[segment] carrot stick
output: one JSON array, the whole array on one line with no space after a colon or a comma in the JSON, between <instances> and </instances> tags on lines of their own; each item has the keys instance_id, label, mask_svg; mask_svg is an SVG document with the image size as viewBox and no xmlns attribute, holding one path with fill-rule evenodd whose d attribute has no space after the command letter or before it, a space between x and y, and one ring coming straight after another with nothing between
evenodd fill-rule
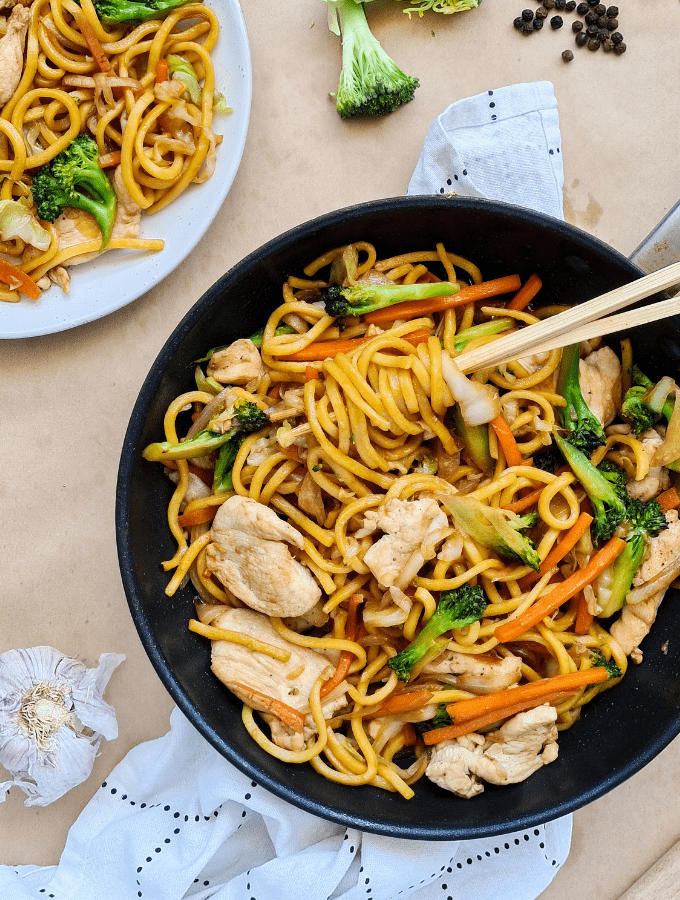
<instances>
[{"instance_id":1,"label":"carrot stick","mask_svg":"<svg viewBox=\"0 0 680 900\"><path fill-rule=\"evenodd\" d=\"M34 280L19 268L4 259L0 258L0 281L6 284L12 289L17 289L30 298L36 300L41 296L41 292Z\"/></svg>"},{"instance_id":2,"label":"carrot stick","mask_svg":"<svg viewBox=\"0 0 680 900\"><path fill-rule=\"evenodd\" d=\"M489 712L476 718L469 719L459 724L455 724L426 732L423 736L423 740L426 745L433 745L446 740L451 740L477 731L502 719L506 719L526 710L533 708L547 702L559 701L569 696L569 692L554 692L537 699L524 701L508 707Z\"/></svg>"},{"instance_id":3,"label":"carrot stick","mask_svg":"<svg viewBox=\"0 0 680 900\"><path fill-rule=\"evenodd\" d=\"M273 713L287 725L300 734L304 727L305 717L302 713L290 706L261 692L240 683L233 683L232 686L240 690L247 695L260 702L269 711Z\"/></svg>"},{"instance_id":4,"label":"carrot stick","mask_svg":"<svg viewBox=\"0 0 680 900\"><path fill-rule=\"evenodd\" d=\"M307 366L305 370L305 382L307 382L319 379L319 371L315 368L311 366Z\"/></svg>"},{"instance_id":5,"label":"carrot stick","mask_svg":"<svg viewBox=\"0 0 680 900\"><path fill-rule=\"evenodd\" d=\"M558 609L560 606L597 578L599 574L611 565L625 547L625 541L614 536L590 559L586 567L577 571L562 582L558 583L550 592L540 598L522 614L495 628L494 635L501 644L511 641L518 637Z\"/></svg>"},{"instance_id":6,"label":"carrot stick","mask_svg":"<svg viewBox=\"0 0 680 900\"><path fill-rule=\"evenodd\" d=\"M397 714L411 711L423 707L431 700L433 693L428 690L418 690L416 691L404 692L390 696L384 701L376 712L378 716Z\"/></svg>"},{"instance_id":7,"label":"carrot stick","mask_svg":"<svg viewBox=\"0 0 680 900\"><path fill-rule=\"evenodd\" d=\"M533 273L517 293L511 302L507 305L507 309L522 311L528 305L542 287L542 282L539 276Z\"/></svg>"},{"instance_id":8,"label":"carrot stick","mask_svg":"<svg viewBox=\"0 0 680 900\"><path fill-rule=\"evenodd\" d=\"M322 685L320 692L320 698L324 697L341 684L348 674L351 662L355 658L353 654L348 651L341 651L339 660L334 675ZM358 607L363 600L362 595L357 593L351 596L348 605L348 614L345 626L345 639L354 641L356 638L358 627L357 615Z\"/></svg>"},{"instance_id":9,"label":"carrot stick","mask_svg":"<svg viewBox=\"0 0 680 900\"><path fill-rule=\"evenodd\" d=\"M340 353L348 353L367 341L371 340L373 336L363 336L359 338L314 342L301 350L289 355L278 357L281 361L316 361L333 358ZM429 331L422 328L404 336L404 340L415 346L425 341L431 336Z\"/></svg>"},{"instance_id":10,"label":"carrot stick","mask_svg":"<svg viewBox=\"0 0 680 900\"><path fill-rule=\"evenodd\" d=\"M548 571L553 568L570 552L593 521L593 517L587 513L581 512L573 526L564 533L547 555L541 564L538 572L531 572L520 580L519 586L524 591Z\"/></svg>"},{"instance_id":11,"label":"carrot stick","mask_svg":"<svg viewBox=\"0 0 680 900\"><path fill-rule=\"evenodd\" d=\"M508 424L502 416L499 415L489 423L495 432L504 455L507 467L526 465L527 463L524 459L520 451L514 436Z\"/></svg>"},{"instance_id":12,"label":"carrot stick","mask_svg":"<svg viewBox=\"0 0 680 900\"><path fill-rule=\"evenodd\" d=\"M162 59L157 63L155 71L155 82L158 84L168 80L169 72L168 67L168 63L166 59Z\"/></svg>"},{"instance_id":13,"label":"carrot stick","mask_svg":"<svg viewBox=\"0 0 680 900\"><path fill-rule=\"evenodd\" d=\"M120 164L121 158L121 151L113 151L102 155L98 158L98 162L101 168L107 168L114 167Z\"/></svg>"},{"instance_id":14,"label":"carrot stick","mask_svg":"<svg viewBox=\"0 0 680 900\"><path fill-rule=\"evenodd\" d=\"M680 495L674 486L662 492L656 499L664 512L680 507Z\"/></svg>"},{"instance_id":15,"label":"carrot stick","mask_svg":"<svg viewBox=\"0 0 680 900\"><path fill-rule=\"evenodd\" d=\"M87 44L90 51L97 65L102 72L108 73L112 73L113 69L105 52L94 30L86 18L83 14L75 13L74 17L80 31Z\"/></svg>"},{"instance_id":16,"label":"carrot stick","mask_svg":"<svg viewBox=\"0 0 680 900\"><path fill-rule=\"evenodd\" d=\"M403 746L414 746L417 742L417 738L415 730L411 723L405 723L402 730L403 740Z\"/></svg>"},{"instance_id":17,"label":"carrot stick","mask_svg":"<svg viewBox=\"0 0 680 900\"><path fill-rule=\"evenodd\" d=\"M542 485L538 488L532 490L519 499L502 507L503 509L511 512L520 513L534 505L539 499L541 494L544 489L545 485Z\"/></svg>"},{"instance_id":18,"label":"carrot stick","mask_svg":"<svg viewBox=\"0 0 680 900\"><path fill-rule=\"evenodd\" d=\"M416 301L405 301L364 315L364 321L369 324L385 325L399 319L407 320L431 313L441 311L518 290L522 286L518 275L511 275L462 288L457 294L447 296Z\"/></svg>"},{"instance_id":19,"label":"carrot stick","mask_svg":"<svg viewBox=\"0 0 680 900\"><path fill-rule=\"evenodd\" d=\"M183 527L188 527L206 522L212 521L217 513L218 506L210 506L196 509L178 516L177 522Z\"/></svg>"},{"instance_id":20,"label":"carrot stick","mask_svg":"<svg viewBox=\"0 0 680 900\"><path fill-rule=\"evenodd\" d=\"M574 627L574 632L578 635L583 635L587 634L594 617L589 611L587 601L584 592L580 592L578 596L577 607L577 612Z\"/></svg>"},{"instance_id":21,"label":"carrot stick","mask_svg":"<svg viewBox=\"0 0 680 900\"><path fill-rule=\"evenodd\" d=\"M542 679L502 690L492 694L480 695L468 699L456 701L447 705L447 711L456 724L485 715L490 712L496 712L527 700L537 700L543 703L546 695L553 693L572 693L579 689L588 685L605 681L608 676L605 666L597 666L586 669Z\"/></svg>"}]
</instances>

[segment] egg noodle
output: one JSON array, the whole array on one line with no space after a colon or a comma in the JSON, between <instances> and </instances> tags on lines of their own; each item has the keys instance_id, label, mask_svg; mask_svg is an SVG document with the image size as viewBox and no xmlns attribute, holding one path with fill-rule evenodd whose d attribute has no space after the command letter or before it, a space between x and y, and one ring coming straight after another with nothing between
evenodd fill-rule
<instances>
[{"instance_id":1,"label":"egg noodle","mask_svg":"<svg viewBox=\"0 0 680 900\"><path fill-rule=\"evenodd\" d=\"M35 0L29 8L17 7L28 19L24 67L16 90L0 111L0 200L31 198L32 177L83 132L95 138L103 167L120 166L121 180L132 201L150 215L171 204L191 183L202 183L210 177L215 167L215 148L220 139L211 129L215 94L214 72L210 54L216 43L219 30L216 14L201 3L188 3L159 18L137 24L103 25L91 0ZM42 223L53 235L48 250L39 252L19 238L0 241L0 252L37 282L49 271L100 249L100 239L61 248L54 224ZM171 53L190 63L202 87L190 100L182 81L169 77L166 59ZM163 241L113 235L105 249L163 249ZM16 290L0 290L0 300L18 301Z\"/></svg>"},{"instance_id":2,"label":"egg noodle","mask_svg":"<svg viewBox=\"0 0 680 900\"><path fill-rule=\"evenodd\" d=\"M512 445L484 423L490 466L481 468L465 440L445 372L447 360L496 337L469 331L473 325L504 317L505 331L538 321L538 315L514 307L503 296L492 305L467 303L401 320L395 304L391 321L370 324L371 316L336 319L317 301L329 283L372 281L401 284L445 280L465 290L483 281L475 264L438 247L378 260L375 246L362 242L327 252L283 285L283 303L269 315L261 340L261 372L248 384L228 388L267 413L272 424L244 438L233 463L231 492L192 494L190 485L200 479L212 486L214 459L176 459L165 464L176 485L168 510L168 524L177 542L177 553L162 565L173 574L166 593L171 596L189 576L200 597L191 629L213 639L213 654L222 641L234 641L273 660L294 659L296 647L325 655L327 663L300 704L271 699L234 676L230 687L244 700L243 722L250 735L269 754L292 763L308 762L327 779L346 785L375 785L410 798L438 740L432 720L449 709L442 732L454 741L479 728L471 747L511 714L550 702L560 731L573 725L584 705L620 680L627 668L627 656L608 628L612 621L598 617L592 582L508 640L498 638L556 589L588 569L597 553L586 524L591 519L583 489L568 465L551 472L532 463L552 445L557 413L566 402L555 390L561 350L475 374L470 383L494 398L498 416L507 422L520 457L507 460ZM235 495L267 506L302 535L301 549L291 551L321 586L320 618L305 627L297 620L270 616L269 638L212 626L224 608L245 606L208 566L212 515ZM390 528L378 517L414 509L418 501L434 501L446 520L427 549L427 538L395 579L381 582L363 559ZM443 592L480 585L489 604L474 623L447 631L445 643L416 663L407 682L388 663L413 640L435 614ZM456 524L455 499L511 521L520 512L537 511L528 530L541 562L551 563L539 569L484 545ZM174 399L165 416L165 440L176 443L186 431L187 408L202 422L225 384L216 382L197 369L198 387ZM649 473L649 458L637 437L621 428L610 435L594 461L613 458L638 482ZM464 674L466 658L492 670L516 661L515 681L495 687L480 686ZM435 664L444 647L463 667L449 671ZM293 690L299 671L281 670L279 681ZM257 711L271 724L272 714L285 724L268 736ZM603 680L604 663L616 663L615 675ZM323 708L340 690L342 702ZM520 705L534 689L538 700ZM282 727L291 740L279 740Z\"/></svg>"}]
</instances>

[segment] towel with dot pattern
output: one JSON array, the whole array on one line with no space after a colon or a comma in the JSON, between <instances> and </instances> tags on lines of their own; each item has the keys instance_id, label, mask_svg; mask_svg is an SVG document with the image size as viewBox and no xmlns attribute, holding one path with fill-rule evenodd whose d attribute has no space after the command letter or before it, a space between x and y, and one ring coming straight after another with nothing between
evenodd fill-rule
<instances>
[{"instance_id":1,"label":"towel with dot pattern","mask_svg":"<svg viewBox=\"0 0 680 900\"><path fill-rule=\"evenodd\" d=\"M449 194L497 200L527 207L557 218L563 219L562 191L564 180L557 103L551 82L544 81L512 85L487 91L476 96L453 103L437 117L429 129L422 152L408 187L408 194Z\"/></svg>"},{"instance_id":2,"label":"towel with dot pattern","mask_svg":"<svg viewBox=\"0 0 680 900\"><path fill-rule=\"evenodd\" d=\"M133 748L104 782L71 829L58 866L0 866L0 899L15 900L301 900L509 900L533 900L547 887L569 853L571 816L532 829L492 838L458 842L410 841L364 833L319 819L280 800L232 766L202 736L178 709L173 709L169 734Z\"/></svg>"}]
</instances>

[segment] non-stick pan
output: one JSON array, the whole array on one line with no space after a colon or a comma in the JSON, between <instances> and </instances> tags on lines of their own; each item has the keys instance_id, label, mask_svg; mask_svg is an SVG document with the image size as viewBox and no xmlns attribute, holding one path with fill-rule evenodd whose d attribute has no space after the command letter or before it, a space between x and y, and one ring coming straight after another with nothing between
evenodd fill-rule
<instances>
[{"instance_id":1,"label":"non-stick pan","mask_svg":"<svg viewBox=\"0 0 680 900\"><path fill-rule=\"evenodd\" d=\"M528 210L494 202L444 197L409 197L377 201L334 212L294 228L249 255L216 282L178 324L152 366L133 409L122 452L117 489L116 526L120 568L130 610L144 646L158 674L181 710L222 755L264 787L295 805L324 818L367 831L411 839L457 839L495 835L545 822L587 804L634 774L659 753L680 731L680 608L675 590L669 590L650 634L643 642L643 664L630 667L622 683L586 707L580 720L559 738L560 757L522 783L507 787L489 787L473 800L460 799L422 778L411 801L371 787L351 788L328 782L307 765L287 765L266 754L249 738L241 722L239 701L210 673L210 642L186 630L196 597L190 584L169 600L164 592L168 577L159 564L175 552L165 512L172 487L160 468L141 459L142 447L161 438L163 413L171 399L192 386L193 362L209 348L250 334L263 325L270 311L281 302L281 283L327 249L353 241L372 241L382 256L434 246L437 241L478 263L486 280L517 271L524 280L535 271L545 283L541 292L543 303L572 303L590 298L640 276L640 269L617 251L568 224ZM677 373L680 356L680 325L674 320L665 320L631 332L636 361L652 378ZM608 339L617 348L619 335Z\"/></svg>"}]
</instances>

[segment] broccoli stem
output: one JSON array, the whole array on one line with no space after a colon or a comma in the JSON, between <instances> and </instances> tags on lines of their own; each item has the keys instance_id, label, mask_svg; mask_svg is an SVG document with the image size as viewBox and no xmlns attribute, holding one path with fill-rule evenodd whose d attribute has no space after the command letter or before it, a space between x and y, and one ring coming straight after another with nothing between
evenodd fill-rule
<instances>
[{"instance_id":1,"label":"broccoli stem","mask_svg":"<svg viewBox=\"0 0 680 900\"><path fill-rule=\"evenodd\" d=\"M463 440L464 447L471 459L483 472L487 474L493 471L495 463L490 454L488 424L471 426L465 423L459 404L455 404L452 414L455 432Z\"/></svg>"},{"instance_id":2,"label":"broccoli stem","mask_svg":"<svg viewBox=\"0 0 680 900\"><path fill-rule=\"evenodd\" d=\"M360 283L347 287L333 285L322 290L320 299L324 301L327 313L338 318L346 316L361 316L389 306L407 301L416 301L438 297L453 296L459 292L459 285L447 282L400 284L380 284Z\"/></svg>"},{"instance_id":3,"label":"broccoli stem","mask_svg":"<svg viewBox=\"0 0 680 900\"><path fill-rule=\"evenodd\" d=\"M454 349L459 352L466 347L468 343L477 338L497 334L509 329L513 324L513 320L508 318L496 318L479 324L466 329L458 333L454 338Z\"/></svg>"},{"instance_id":4,"label":"broccoli stem","mask_svg":"<svg viewBox=\"0 0 680 900\"><path fill-rule=\"evenodd\" d=\"M191 439L181 442L161 442L148 445L143 452L144 459L151 462L162 462L166 460L174 460L205 456L218 449L228 442L238 432L238 428L232 428L222 434L205 429L195 435Z\"/></svg>"},{"instance_id":5,"label":"broccoli stem","mask_svg":"<svg viewBox=\"0 0 680 900\"><path fill-rule=\"evenodd\" d=\"M606 440L603 426L588 407L583 397L580 386L579 360L580 360L579 344L573 344L563 349L558 375L557 392L566 400L566 405L559 410L560 423L568 434L568 438L575 447L590 456L598 447L604 445Z\"/></svg>"}]
</instances>

